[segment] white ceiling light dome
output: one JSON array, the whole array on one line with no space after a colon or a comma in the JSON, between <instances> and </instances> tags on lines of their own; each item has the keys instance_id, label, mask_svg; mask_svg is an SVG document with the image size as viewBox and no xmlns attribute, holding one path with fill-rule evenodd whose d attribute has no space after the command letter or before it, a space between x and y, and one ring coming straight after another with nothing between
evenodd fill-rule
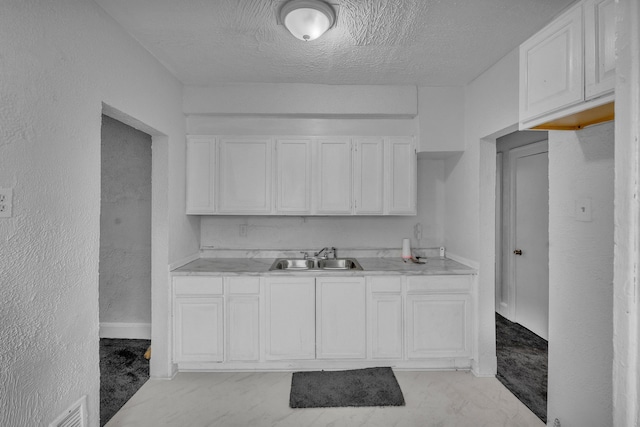
<instances>
[{"instance_id":1,"label":"white ceiling light dome","mask_svg":"<svg viewBox=\"0 0 640 427\"><path fill-rule=\"evenodd\" d=\"M291 0L280 9L280 20L286 28L290 31L292 35L301 40L306 41L314 40L321 36L330 28L335 24L335 12L332 6L320 0Z\"/></svg>"}]
</instances>

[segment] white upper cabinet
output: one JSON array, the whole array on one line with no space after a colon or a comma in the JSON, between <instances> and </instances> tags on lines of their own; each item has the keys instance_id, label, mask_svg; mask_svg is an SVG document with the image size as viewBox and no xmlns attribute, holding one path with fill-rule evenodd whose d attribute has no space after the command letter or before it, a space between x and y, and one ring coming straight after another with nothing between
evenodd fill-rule
<instances>
[{"instance_id":1,"label":"white upper cabinet","mask_svg":"<svg viewBox=\"0 0 640 427\"><path fill-rule=\"evenodd\" d=\"M354 139L354 197L355 213L359 215L383 215L384 209L384 138L358 138Z\"/></svg>"},{"instance_id":2,"label":"white upper cabinet","mask_svg":"<svg viewBox=\"0 0 640 427\"><path fill-rule=\"evenodd\" d=\"M582 36L583 30L582 7L579 5L553 22L520 46L520 119L524 120L537 117L545 113L578 103L584 99L583 60L583 43Z\"/></svg>"},{"instance_id":3,"label":"white upper cabinet","mask_svg":"<svg viewBox=\"0 0 640 427\"><path fill-rule=\"evenodd\" d=\"M189 136L187 147L187 214L240 215L415 215L417 202L417 156L414 137L354 137L266 136L256 137Z\"/></svg>"},{"instance_id":4,"label":"white upper cabinet","mask_svg":"<svg viewBox=\"0 0 640 427\"><path fill-rule=\"evenodd\" d=\"M218 212L239 214L266 213L271 213L272 141L266 138L221 138L219 144L218 173Z\"/></svg>"},{"instance_id":5,"label":"white upper cabinet","mask_svg":"<svg viewBox=\"0 0 640 427\"><path fill-rule=\"evenodd\" d=\"M187 156L186 179L187 191L186 198L187 214L210 214L215 213L215 207L214 203L215 197L215 180L214 173L216 141L214 137L206 137L189 136L187 139Z\"/></svg>"},{"instance_id":6,"label":"white upper cabinet","mask_svg":"<svg viewBox=\"0 0 640 427\"><path fill-rule=\"evenodd\" d=\"M316 182L317 186L316 213L321 214L348 215L352 213L352 157L351 140L347 138L324 138L317 141L317 154L316 161L317 169Z\"/></svg>"},{"instance_id":7,"label":"white upper cabinet","mask_svg":"<svg viewBox=\"0 0 640 427\"><path fill-rule=\"evenodd\" d=\"M410 137L395 137L389 139L387 145L387 184L388 188L386 189L387 213L391 215L415 215L417 211L417 179L416 175L417 167L417 156L415 148L414 139Z\"/></svg>"},{"instance_id":8,"label":"white upper cabinet","mask_svg":"<svg viewBox=\"0 0 640 427\"><path fill-rule=\"evenodd\" d=\"M312 140L308 138L301 139L277 139L276 144L276 214L309 214L311 210L312 148Z\"/></svg>"},{"instance_id":9,"label":"white upper cabinet","mask_svg":"<svg viewBox=\"0 0 640 427\"><path fill-rule=\"evenodd\" d=\"M613 109L615 74L615 23L614 0L582 0L520 46L520 129L546 129L550 130L575 129L613 119Z\"/></svg>"},{"instance_id":10,"label":"white upper cabinet","mask_svg":"<svg viewBox=\"0 0 640 427\"><path fill-rule=\"evenodd\" d=\"M614 0L588 0L584 2L585 25L585 96L587 100L613 91L615 84L615 19Z\"/></svg>"}]
</instances>

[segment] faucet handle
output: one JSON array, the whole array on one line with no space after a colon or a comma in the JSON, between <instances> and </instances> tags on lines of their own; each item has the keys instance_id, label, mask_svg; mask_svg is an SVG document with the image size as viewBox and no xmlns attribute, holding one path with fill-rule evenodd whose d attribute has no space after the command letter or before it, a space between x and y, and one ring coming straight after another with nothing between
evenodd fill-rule
<instances>
[{"instance_id":1,"label":"faucet handle","mask_svg":"<svg viewBox=\"0 0 640 427\"><path fill-rule=\"evenodd\" d=\"M307 252L303 251L300 251L300 254L301 252L304 256L305 261L307 259L308 259L309 256Z\"/></svg>"},{"instance_id":2,"label":"faucet handle","mask_svg":"<svg viewBox=\"0 0 640 427\"><path fill-rule=\"evenodd\" d=\"M337 249L335 247L331 247L331 252L333 252L333 255L334 259L337 259Z\"/></svg>"}]
</instances>

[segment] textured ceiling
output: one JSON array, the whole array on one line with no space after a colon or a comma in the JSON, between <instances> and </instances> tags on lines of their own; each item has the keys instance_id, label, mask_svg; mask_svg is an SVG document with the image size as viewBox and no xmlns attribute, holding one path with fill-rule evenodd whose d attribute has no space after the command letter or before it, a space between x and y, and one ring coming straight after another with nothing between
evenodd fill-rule
<instances>
[{"instance_id":1,"label":"textured ceiling","mask_svg":"<svg viewBox=\"0 0 640 427\"><path fill-rule=\"evenodd\" d=\"M337 25L316 41L303 42L295 38L275 19L282 0L95 0L121 25L185 84L200 85L241 82L346 84L405 84L431 86L458 86L468 83L538 30L574 0L329 0L337 10Z\"/></svg>"}]
</instances>

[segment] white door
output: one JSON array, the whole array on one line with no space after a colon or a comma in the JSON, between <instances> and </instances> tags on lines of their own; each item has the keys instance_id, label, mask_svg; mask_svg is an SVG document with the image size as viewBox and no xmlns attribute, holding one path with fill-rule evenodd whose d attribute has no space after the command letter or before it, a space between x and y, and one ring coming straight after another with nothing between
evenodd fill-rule
<instances>
[{"instance_id":1,"label":"white door","mask_svg":"<svg viewBox=\"0 0 640 427\"><path fill-rule=\"evenodd\" d=\"M354 140L355 160L354 175L355 205L355 213L359 215L382 215L384 210L384 139L372 137L370 138L359 138Z\"/></svg>"},{"instance_id":2,"label":"white door","mask_svg":"<svg viewBox=\"0 0 640 427\"><path fill-rule=\"evenodd\" d=\"M278 139L276 143L276 157L277 161L276 170L277 191L276 208L278 214L309 214L311 210L311 170L312 148L311 139Z\"/></svg>"},{"instance_id":3,"label":"white door","mask_svg":"<svg viewBox=\"0 0 640 427\"><path fill-rule=\"evenodd\" d=\"M316 195L317 213L323 214L348 215L352 213L352 162L351 141L347 138L326 138L318 141L317 166L317 191Z\"/></svg>"},{"instance_id":4,"label":"white door","mask_svg":"<svg viewBox=\"0 0 640 427\"><path fill-rule=\"evenodd\" d=\"M186 297L176 297L174 309L174 335L175 339L174 346L174 362L221 362L223 358L223 297L200 297L196 298Z\"/></svg>"},{"instance_id":5,"label":"white door","mask_svg":"<svg viewBox=\"0 0 640 427\"><path fill-rule=\"evenodd\" d=\"M319 277L316 280L316 303L317 307L316 332L318 350L317 355L318 359L366 358L366 290L364 277L337 278Z\"/></svg>"},{"instance_id":6,"label":"white door","mask_svg":"<svg viewBox=\"0 0 640 427\"><path fill-rule=\"evenodd\" d=\"M187 136L187 142L186 175L186 194L187 214L210 214L215 213L214 199L215 193L215 163L216 139L213 137L207 137Z\"/></svg>"},{"instance_id":7,"label":"white door","mask_svg":"<svg viewBox=\"0 0 640 427\"><path fill-rule=\"evenodd\" d=\"M515 321L543 338L548 340L549 290L548 249L549 244L548 227L549 214L548 195L549 188L548 177L548 143L545 141L510 150L511 186L511 274L514 299L514 317Z\"/></svg>"},{"instance_id":8,"label":"white door","mask_svg":"<svg viewBox=\"0 0 640 427\"><path fill-rule=\"evenodd\" d=\"M218 182L219 188L218 201L219 213L239 214L244 213L271 213L271 166L272 144L271 140L266 138L251 138L224 138L220 140L219 147L220 152L218 160Z\"/></svg>"},{"instance_id":9,"label":"white door","mask_svg":"<svg viewBox=\"0 0 640 427\"><path fill-rule=\"evenodd\" d=\"M289 278L268 278L265 282L265 309L266 323L265 328L266 360L284 360L315 359L315 279L306 277Z\"/></svg>"},{"instance_id":10,"label":"white door","mask_svg":"<svg viewBox=\"0 0 640 427\"><path fill-rule=\"evenodd\" d=\"M417 194L416 190L417 180L416 176L417 166L417 156L413 137L395 137L389 139L387 145L387 157L388 161L385 173L388 187L385 196L387 203L387 213L391 215L416 215L416 206Z\"/></svg>"}]
</instances>

